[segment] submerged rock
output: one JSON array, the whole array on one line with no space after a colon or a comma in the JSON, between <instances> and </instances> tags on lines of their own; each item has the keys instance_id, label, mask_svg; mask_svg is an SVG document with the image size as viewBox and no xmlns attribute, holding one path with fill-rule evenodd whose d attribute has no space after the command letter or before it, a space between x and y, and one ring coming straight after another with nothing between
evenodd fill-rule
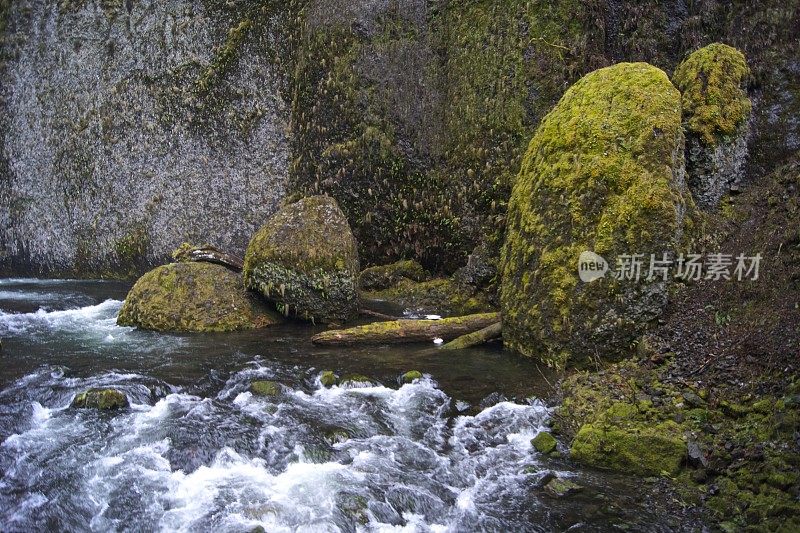
<instances>
[{"instance_id":1,"label":"submerged rock","mask_svg":"<svg viewBox=\"0 0 800 533\"><path fill-rule=\"evenodd\" d=\"M686 131L686 151L688 182L696 203L703 208L715 208L734 183L742 180L747 152L747 142L752 105L745 90L751 73L744 55L736 49L719 42L694 51L675 71L673 81L682 94L683 115Z\"/></svg>"},{"instance_id":2,"label":"submerged rock","mask_svg":"<svg viewBox=\"0 0 800 533\"><path fill-rule=\"evenodd\" d=\"M549 454L557 449L557 441L549 432L542 431L535 436L531 441L531 443L538 452L545 454Z\"/></svg>"},{"instance_id":3,"label":"submerged rock","mask_svg":"<svg viewBox=\"0 0 800 533\"><path fill-rule=\"evenodd\" d=\"M343 377L340 382L340 386L344 387L355 388L370 387L374 385L374 382L370 378L363 375L357 374L352 374Z\"/></svg>"},{"instance_id":4,"label":"submerged rock","mask_svg":"<svg viewBox=\"0 0 800 533\"><path fill-rule=\"evenodd\" d=\"M356 244L346 218L333 199L326 196L313 196L284 207L269 220L253 237L247 249L244 267L244 277L247 287L260 293L286 314L321 323L345 322L358 312L357 276L360 270Z\"/></svg>"},{"instance_id":5,"label":"submerged rock","mask_svg":"<svg viewBox=\"0 0 800 533\"><path fill-rule=\"evenodd\" d=\"M629 348L650 320L660 315L667 300L667 283L659 278L647 281L647 262L639 279L615 279L611 272L588 284L579 280L578 259L585 250L601 255L612 267L633 253L646 260L674 252L682 237L687 207L691 202L684 180L684 139L681 127L680 95L663 71L644 63L624 63L592 72L573 85L540 125L529 146L509 204L506 240L501 258L503 333L505 345L522 354L538 358L550 366L560 367L588 356L616 357Z\"/></svg>"},{"instance_id":6,"label":"submerged rock","mask_svg":"<svg viewBox=\"0 0 800 533\"><path fill-rule=\"evenodd\" d=\"M559 498L574 494L583 490L583 486L566 479L554 477L544 485L544 490L551 496Z\"/></svg>"},{"instance_id":7,"label":"submerged rock","mask_svg":"<svg viewBox=\"0 0 800 533\"><path fill-rule=\"evenodd\" d=\"M279 323L281 319L274 311L270 311L256 296L247 292L239 275L220 265L192 262L188 263L174 263L158 267L143 275L130 290L120 311L117 323L122 326L134 326L149 330L170 331L217 332L259 328Z\"/></svg>"},{"instance_id":8,"label":"submerged rock","mask_svg":"<svg viewBox=\"0 0 800 533\"><path fill-rule=\"evenodd\" d=\"M129 402L125 394L115 389L91 389L75 396L71 404L72 408L91 408L103 410L116 410L129 407Z\"/></svg>"},{"instance_id":9,"label":"submerged rock","mask_svg":"<svg viewBox=\"0 0 800 533\"><path fill-rule=\"evenodd\" d=\"M368 291L373 291L387 289L396 285L403 280L410 280L418 282L424 281L427 277L427 273L421 265L415 261L411 260L403 260L387 265L374 266L364 269L359 276L359 282L361 290Z\"/></svg>"},{"instance_id":10,"label":"submerged rock","mask_svg":"<svg viewBox=\"0 0 800 533\"><path fill-rule=\"evenodd\" d=\"M571 458L590 465L647 476L664 474L673 475L677 473L687 453L687 446L680 426L673 421L655 421L644 419L635 405L621 403L616 403L593 422L582 426L572 443L570 454Z\"/></svg>"}]
</instances>

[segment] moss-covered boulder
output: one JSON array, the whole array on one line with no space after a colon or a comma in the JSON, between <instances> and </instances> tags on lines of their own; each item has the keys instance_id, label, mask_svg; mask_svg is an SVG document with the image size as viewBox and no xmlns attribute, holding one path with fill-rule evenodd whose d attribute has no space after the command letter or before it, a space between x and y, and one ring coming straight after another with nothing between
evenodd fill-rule
<instances>
[{"instance_id":1,"label":"moss-covered boulder","mask_svg":"<svg viewBox=\"0 0 800 533\"><path fill-rule=\"evenodd\" d=\"M357 278L360 270L356 244L346 218L333 199L324 195L305 198L278 211L253 237L247 249L244 266L244 277L247 287L256 291L274 303L284 314L322 323L345 322L358 312Z\"/></svg>"},{"instance_id":2,"label":"moss-covered boulder","mask_svg":"<svg viewBox=\"0 0 800 533\"><path fill-rule=\"evenodd\" d=\"M571 458L589 465L642 475L673 475L678 472L687 453L687 446L680 426L672 420L661 421L649 420L643 416L638 407L631 404L616 403L594 421L582 426L572 443L570 453Z\"/></svg>"},{"instance_id":3,"label":"moss-covered boulder","mask_svg":"<svg viewBox=\"0 0 800 533\"><path fill-rule=\"evenodd\" d=\"M272 397L280 395L281 391L281 385L275 382L268 380L257 380L250 383L250 390L252 394L259 396Z\"/></svg>"},{"instance_id":4,"label":"moss-covered boulder","mask_svg":"<svg viewBox=\"0 0 800 533\"><path fill-rule=\"evenodd\" d=\"M281 317L259 300L257 296L247 292L240 276L221 265L191 262L187 263L174 263L158 267L142 276L128 293L117 320L118 325L161 331L208 332L221 332L264 327L281 322Z\"/></svg>"},{"instance_id":5,"label":"moss-covered boulder","mask_svg":"<svg viewBox=\"0 0 800 533\"><path fill-rule=\"evenodd\" d=\"M686 134L686 155L689 186L698 206L705 208L715 208L732 185L743 177L743 170L747 152L747 142L752 106L747 94L747 88L750 72L745 57L739 50L723 44L716 43L695 51L675 69L673 80L682 94L683 116Z\"/></svg>"},{"instance_id":6,"label":"moss-covered boulder","mask_svg":"<svg viewBox=\"0 0 800 533\"><path fill-rule=\"evenodd\" d=\"M399 282L406 279L418 282L424 281L427 277L427 273L421 265L413 260L403 260L387 265L383 265L370 267L363 270L360 275L359 280L361 290L368 291L373 291L386 289L394 286Z\"/></svg>"},{"instance_id":7,"label":"moss-covered boulder","mask_svg":"<svg viewBox=\"0 0 800 533\"><path fill-rule=\"evenodd\" d=\"M401 383L406 383L404 384L412 383L416 380L422 379L423 375L420 371L414 370L406 372L402 375L400 379Z\"/></svg>"},{"instance_id":8,"label":"moss-covered boulder","mask_svg":"<svg viewBox=\"0 0 800 533\"><path fill-rule=\"evenodd\" d=\"M683 158L684 138L681 126L680 95L663 71L644 63L624 63L592 72L573 85L539 127L530 144L510 199L506 237L501 260L501 303L504 341L509 348L558 368L596 354L603 357L619 356L638 337L646 324L661 313L666 302L666 282L658 278L646 281L646 263L642 279L617 279L611 274L587 284L579 281L578 258L584 250L599 253L613 266L627 254L640 254L647 259L674 251L682 239L689 197L685 184Z\"/></svg>"},{"instance_id":9,"label":"moss-covered boulder","mask_svg":"<svg viewBox=\"0 0 800 533\"><path fill-rule=\"evenodd\" d=\"M338 378L334 372L329 370L327 370L322 372L319 379L321 384L325 387L331 387L337 384Z\"/></svg>"},{"instance_id":10,"label":"moss-covered boulder","mask_svg":"<svg viewBox=\"0 0 800 533\"><path fill-rule=\"evenodd\" d=\"M115 389L90 389L76 395L72 402L71 407L76 408L91 408L103 410L117 410L129 407L129 402L125 394Z\"/></svg>"},{"instance_id":11,"label":"moss-covered boulder","mask_svg":"<svg viewBox=\"0 0 800 533\"><path fill-rule=\"evenodd\" d=\"M531 441L532 446L539 452L544 454L548 454L556 450L557 442L555 438L549 433L545 431L541 431Z\"/></svg>"}]
</instances>

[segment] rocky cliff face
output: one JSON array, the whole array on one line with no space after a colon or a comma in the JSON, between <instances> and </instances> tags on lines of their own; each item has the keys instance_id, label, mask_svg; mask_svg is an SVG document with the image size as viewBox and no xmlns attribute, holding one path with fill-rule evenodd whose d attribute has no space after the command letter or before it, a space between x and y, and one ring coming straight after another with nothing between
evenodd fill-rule
<instances>
[{"instance_id":1,"label":"rocky cliff face","mask_svg":"<svg viewBox=\"0 0 800 533\"><path fill-rule=\"evenodd\" d=\"M541 119L571 84L590 71L621 61L646 61L670 73L688 53L717 40L743 50L752 69L753 116L745 176L753 180L800 148L800 1L724 2L718 0L621 2L614 0L505 0L286 0L177 1L51 0L40 2L0 2L0 32L4 33L0 165L0 239L6 270L126 274L157 262L180 240L204 241L239 252L285 193L304 195L327 193L335 197L355 232L364 266L415 257L430 269L454 271L479 241L497 251L503 232L507 199L527 145Z\"/></svg>"},{"instance_id":2,"label":"rocky cliff face","mask_svg":"<svg viewBox=\"0 0 800 533\"><path fill-rule=\"evenodd\" d=\"M275 208L285 190L288 154L286 106L279 94L280 84L265 35L240 27L247 11L223 10L181 0L124 2L17 2L4 14L7 22L2 79L2 181L0 187L0 249L5 267L19 271L124 276L132 274L162 260L181 241L210 242L225 249L243 250L251 235ZM242 41L236 62L226 56L226 47L241 36Z\"/></svg>"}]
</instances>

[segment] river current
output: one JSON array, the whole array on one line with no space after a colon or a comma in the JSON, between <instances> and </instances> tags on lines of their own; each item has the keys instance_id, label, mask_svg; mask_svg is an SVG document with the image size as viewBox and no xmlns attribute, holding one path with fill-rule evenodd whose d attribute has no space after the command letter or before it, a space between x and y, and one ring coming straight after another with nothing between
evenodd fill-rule
<instances>
[{"instance_id":1,"label":"river current","mask_svg":"<svg viewBox=\"0 0 800 533\"><path fill-rule=\"evenodd\" d=\"M291 325L244 333L176 336L116 326L116 316L129 286L114 282L0 279L0 531L603 531L612 530L669 531L689 527L686 516L670 509L656 483L576 467L566 459L541 456L529 441L546 427L551 411L540 399L548 393L548 379L533 364L489 347L449 355L432 346L322 349L307 342L318 327ZM129 397L131 408L115 413L69 407L75 394L92 387L114 387ZM373 383L325 388L318 379L323 370L367 375ZM584 490L566 497L553 497L542 487L553 475L579 484ZM256 397L247 390L255 378L280 382L282 393L274 397ZM403 371L420 370L425 377L410 384L399 383Z\"/></svg>"}]
</instances>

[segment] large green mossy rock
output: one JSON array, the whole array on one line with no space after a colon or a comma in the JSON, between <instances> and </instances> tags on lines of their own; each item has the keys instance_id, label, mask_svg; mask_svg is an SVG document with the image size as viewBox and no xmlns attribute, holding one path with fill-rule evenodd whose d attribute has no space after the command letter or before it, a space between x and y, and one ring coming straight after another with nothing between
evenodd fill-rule
<instances>
[{"instance_id":1,"label":"large green mossy rock","mask_svg":"<svg viewBox=\"0 0 800 533\"><path fill-rule=\"evenodd\" d=\"M125 394L115 389L91 389L76 395L70 407L77 408L90 408L102 410L117 410L129 407L129 402Z\"/></svg>"},{"instance_id":2,"label":"large green mossy rock","mask_svg":"<svg viewBox=\"0 0 800 533\"><path fill-rule=\"evenodd\" d=\"M570 453L571 458L589 465L647 476L652 475L673 475L678 472L687 453L687 446L684 440L680 426L671 420L658 422L643 420L638 408L630 404L616 403L592 423L583 425L573 441Z\"/></svg>"},{"instance_id":3,"label":"large green mossy rock","mask_svg":"<svg viewBox=\"0 0 800 533\"><path fill-rule=\"evenodd\" d=\"M746 91L750 73L745 57L739 50L723 44L716 43L695 51L675 69L673 81L682 94L683 117L686 131L688 183L697 205L704 208L715 208L732 185L743 177L745 161L747 157L747 143L752 106Z\"/></svg>"},{"instance_id":4,"label":"large green mossy rock","mask_svg":"<svg viewBox=\"0 0 800 533\"><path fill-rule=\"evenodd\" d=\"M649 321L660 315L666 302L666 281L616 280L611 274L587 284L579 281L578 258L583 251L592 251L604 257L613 269L617 259L624 254L642 254L647 258L673 252L681 241L690 197L685 186L680 95L663 71L644 63L624 63L592 72L572 86L538 129L529 146L509 204L507 232L501 260L503 332L505 345L527 356L536 357L551 366L562 367L590 356L613 357L627 350Z\"/></svg>"},{"instance_id":5,"label":"large green mossy rock","mask_svg":"<svg viewBox=\"0 0 800 533\"><path fill-rule=\"evenodd\" d=\"M324 323L347 321L357 313L359 262L356 244L346 218L333 199L326 196L313 196L281 208L252 238L245 255L244 276L246 285L274 303L287 315Z\"/></svg>"},{"instance_id":6,"label":"large green mossy rock","mask_svg":"<svg viewBox=\"0 0 800 533\"><path fill-rule=\"evenodd\" d=\"M239 275L222 266L209 263L192 262L188 263L176 263L160 266L143 275L128 293L117 320L119 325L159 331L203 332L216 332L240 330L264 327L281 322L281 317L260 301L256 295L247 292Z\"/></svg>"}]
</instances>

